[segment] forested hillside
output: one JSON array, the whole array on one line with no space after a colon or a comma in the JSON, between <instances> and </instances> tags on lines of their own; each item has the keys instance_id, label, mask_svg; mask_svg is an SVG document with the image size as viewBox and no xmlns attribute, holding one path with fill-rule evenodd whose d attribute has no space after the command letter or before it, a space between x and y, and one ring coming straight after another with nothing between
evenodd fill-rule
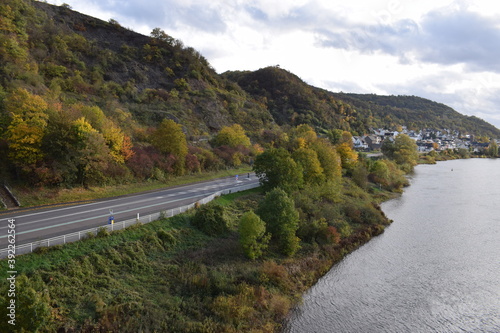
<instances>
[{"instance_id":1,"label":"forested hillside","mask_svg":"<svg viewBox=\"0 0 500 333\"><path fill-rule=\"evenodd\" d=\"M399 125L418 127L450 128L481 135L500 137L498 129L474 117L465 117L445 106L415 97L387 97L368 95L337 94L308 85L295 75L278 67L268 67L252 72L228 72L219 76L200 53L156 27L148 37L131 31L113 20L106 22L72 11L67 5L57 6L30 0L3 0L0 6L0 152L0 179L38 186L104 185L141 180L163 180L174 175L230 168L252 160L262 149L273 145L291 128L304 123L312 126L321 134L337 129L357 134L368 134L371 127L388 127Z\"/></svg>"},{"instance_id":2,"label":"forested hillside","mask_svg":"<svg viewBox=\"0 0 500 333\"><path fill-rule=\"evenodd\" d=\"M311 125L319 129L339 129L364 133L368 131L371 124L370 114L360 114L350 105L334 97L330 92L308 85L297 76L279 67L268 67L252 72L245 71L237 72L227 72L222 75L236 82L259 102L266 105L276 122L281 125L298 125L304 123Z\"/></svg>"},{"instance_id":3,"label":"forested hillside","mask_svg":"<svg viewBox=\"0 0 500 333\"><path fill-rule=\"evenodd\" d=\"M65 186L112 183L146 179L161 180L173 175L232 167L242 162L252 153L249 146L240 148L223 143L222 147L209 145L205 139L234 124L243 124L247 134L255 136L273 120L265 107L255 102L237 85L219 76L201 54L157 28L153 30L150 37L143 36L120 26L116 21L105 22L73 11L67 6L55 6L30 0L5 0L0 6L0 151L3 157L0 161L0 179L21 180L28 184ZM166 149L160 139L155 141L153 133L169 131L175 124L182 130L181 136L169 138L185 148ZM158 127L166 118L174 122L163 128ZM201 140L204 144L193 145Z\"/></svg>"},{"instance_id":4,"label":"forested hillside","mask_svg":"<svg viewBox=\"0 0 500 333\"><path fill-rule=\"evenodd\" d=\"M266 105L273 116L279 124L295 124L306 123L325 130L336 128L347 130L360 135L369 133L370 128L395 128L402 125L416 130L423 129L450 129L464 133L480 135L491 137L500 137L500 130L488 123L474 116L469 117L461 114L446 105L415 96L382 96L369 94L334 93L308 85L295 75L278 67L268 67L252 72L245 71L227 72L222 75L235 81L253 97Z\"/></svg>"}]
</instances>

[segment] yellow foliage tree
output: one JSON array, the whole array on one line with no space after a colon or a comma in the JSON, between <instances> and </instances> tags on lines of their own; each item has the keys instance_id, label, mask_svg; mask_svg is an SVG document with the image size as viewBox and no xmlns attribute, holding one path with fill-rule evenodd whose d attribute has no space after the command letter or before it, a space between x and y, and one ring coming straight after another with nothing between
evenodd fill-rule
<instances>
[{"instance_id":1,"label":"yellow foliage tree","mask_svg":"<svg viewBox=\"0 0 500 333\"><path fill-rule=\"evenodd\" d=\"M176 159L174 166L177 174L182 175L185 170L185 159L188 152L188 148L186 138L181 125L170 119L164 119L157 129L151 135L151 143L162 152L168 154L172 154Z\"/></svg>"},{"instance_id":2,"label":"yellow foliage tree","mask_svg":"<svg viewBox=\"0 0 500 333\"><path fill-rule=\"evenodd\" d=\"M335 148L327 139L318 139L311 147L317 154L317 156L323 170L324 175L327 181L336 181L340 179L342 174L342 166L340 157Z\"/></svg>"},{"instance_id":3,"label":"yellow foliage tree","mask_svg":"<svg viewBox=\"0 0 500 333\"><path fill-rule=\"evenodd\" d=\"M337 146L336 150L340 157L341 158L342 168L349 170L353 170L356 165L358 160L358 154L351 148L349 143L345 142Z\"/></svg>"},{"instance_id":4,"label":"yellow foliage tree","mask_svg":"<svg viewBox=\"0 0 500 333\"><path fill-rule=\"evenodd\" d=\"M241 125L235 124L231 126L224 126L214 138L212 142L215 147L226 145L232 147L236 147L241 145L245 147L251 147L250 139L249 139Z\"/></svg>"},{"instance_id":5,"label":"yellow foliage tree","mask_svg":"<svg viewBox=\"0 0 500 333\"><path fill-rule=\"evenodd\" d=\"M103 131L103 135L110 150L110 154L114 161L121 163L125 163L125 157L123 154L123 148L124 140L125 136L121 129L111 122L109 121L107 125Z\"/></svg>"},{"instance_id":6,"label":"yellow foliage tree","mask_svg":"<svg viewBox=\"0 0 500 333\"><path fill-rule=\"evenodd\" d=\"M318 137L317 134L311 126L305 124L301 124L292 130L291 135L293 139L294 149L306 148L316 141Z\"/></svg>"},{"instance_id":7,"label":"yellow foliage tree","mask_svg":"<svg viewBox=\"0 0 500 333\"><path fill-rule=\"evenodd\" d=\"M6 132L5 137L9 147L9 157L15 163L21 166L28 166L33 165L44 157L41 147L47 125L48 115L45 113L49 105L39 96L34 95L23 89L17 89L10 94L7 98L5 104L6 109L9 113L11 120Z\"/></svg>"},{"instance_id":8,"label":"yellow foliage tree","mask_svg":"<svg viewBox=\"0 0 500 333\"><path fill-rule=\"evenodd\" d=\"M293 152L292 157L296 163L297 163L302 167L303 173L303 178L306 183L311 183L318 184L324 181L325 177L323 173L323 169L319 160L317 154L314 150L306 148L300 148Z\"/></svg>"},{"instance_id":9,"label":"yellow foliage tree","mask_svg":"<svg viewBox=\"0 0 500 333\"><path fill-rule=\"evenodd\" d=\"M110 151L102 134L92 127L92 126L83 116L72 123L71 128L75 153L74 162L78 172L77 177L78 181L83 185L87 185L90 182L99 183L103 178L103 172L109 164Z\"/></svg>"}]
</instances>

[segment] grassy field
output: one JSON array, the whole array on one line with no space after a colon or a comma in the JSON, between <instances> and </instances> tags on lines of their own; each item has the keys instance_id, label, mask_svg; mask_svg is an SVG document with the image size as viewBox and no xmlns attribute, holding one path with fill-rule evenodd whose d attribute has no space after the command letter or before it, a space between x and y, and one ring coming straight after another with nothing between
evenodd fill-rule
<instances>
[{"instance_id":1,"label":"grassy field","mask_svg":"<svg viewBox=\"0 0 500 333\"><path fill-rule=\"evenodd\" d=\"M85 188L81 187L73 188L38 188L16 187L14 191L23 207L38 206L42 205L62 203L91 200L132 194L141 192L158 190L163 188L191 183L204 181L251 172L251 166L244 166L240 168L207 173L194 174L174 178L165 182L153 181L149 182L135 183L101 187L93 187Z\"/></svg>"}]
</instances>

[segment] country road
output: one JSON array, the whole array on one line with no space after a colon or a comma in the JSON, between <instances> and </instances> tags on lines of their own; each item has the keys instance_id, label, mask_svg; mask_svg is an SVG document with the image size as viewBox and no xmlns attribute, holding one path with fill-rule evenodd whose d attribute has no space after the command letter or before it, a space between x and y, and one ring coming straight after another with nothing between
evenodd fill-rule
<instances>
[{"instance_id":1,"label":"country road","mask_svg":"<svg viewBox=\"0 0 500 333\"><path fill-rule=\"evenodd\" d=\"M238 178L228 177L197 183L173 187L157 191L94 201L55 207L40 207L0 212L0 250L8 247L8 221L13 219L15 223L15 243L16 247L21 245L104 225L108 223L109 216L113 216L115 223L136 217L137 214L144 215L175 208L193 203L218 191L227 190L235 190L239 187L251 184L258 184L258 178L251 174L249 179L246 174Z\"/></svg>"}]
</instances>

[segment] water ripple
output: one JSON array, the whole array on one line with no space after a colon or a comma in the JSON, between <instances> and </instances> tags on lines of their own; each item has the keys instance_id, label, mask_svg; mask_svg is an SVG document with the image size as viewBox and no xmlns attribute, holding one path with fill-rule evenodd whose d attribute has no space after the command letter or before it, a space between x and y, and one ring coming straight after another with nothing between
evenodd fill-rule
<instances>
[{"instance_id":1,"label":"water ripple","mask_svg":"<svg viewBox=\"0 0 500 333\"><path fill-rule=\"evenodd\" d=\"M497 208L500 201L500 160L485 160L475 159L444 162L433 166L418 166L411 185L400 198L384 203L382 207L387 216L395 221L384 233L345 258L304 295L304 303L294 311L286 325L286 331L293 333L368 332L398 333L403 332L475 332L500 333L500 221ZM457 171L450 174L450 167Z\"/></svg>"}]
</instances>

